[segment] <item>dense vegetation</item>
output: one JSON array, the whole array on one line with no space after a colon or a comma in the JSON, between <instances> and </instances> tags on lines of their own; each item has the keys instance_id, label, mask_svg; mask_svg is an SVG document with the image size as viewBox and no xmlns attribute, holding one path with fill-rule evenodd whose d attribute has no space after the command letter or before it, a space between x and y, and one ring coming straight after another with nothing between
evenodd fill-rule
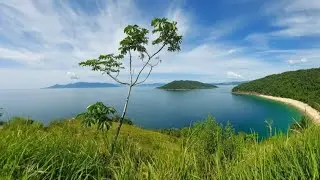
<instances>
[{"instance_id":1,"label":"dense vegetation","mask_svg":"<svg viewBox=\"0 0 320 180\"><path fill-rule=\"evenodd\" d=\"M287 72L280 74L271 75L264 78L245 83L238 86L233 89L233 92L251 92L275 96L295 99L306 103L319 110L320 110L320 68L313 68L315 69L302 70Z\"/></svg>"},{"instance_id":2,"label":"dense vegetation","mask_svg":"<svg viewBox=\"0 0 320 180\"><path fill-rule=\"evenodd\" d=\"M159 87L160 89L173 90L180 90L197 89L206 89L217 88L217 86L210 84L200 82L196 81L184 80L181 80L177 81L173 81L167 84L160 87Z\"/></svg>"},{"instance_id":3,"label":"dense vegetation","mask_svg":"<svg viewBox=\"0 0 320 180\"><path fill-rule=\"evenodd\" d=\"M116 131L113 125L109 132L97 131L95 127L87 128L82 127L79 119L52 122L47 128L40 123L22 118L15 118L4 125L0 131L0 179L140 179L253 179L318 179L320 171L320 127L310 126L304 130L298 126L296 130L298 133L292 132L290 136L278 134L265 141L258 143L254 134L235 133L230 124L224 126L216 122L209 116L205 121L199 122L189 128L177 130L179 137L173 136L128 125L123 126L114 154L110 155L110 136Z\"/></svg>"}]
</instances>

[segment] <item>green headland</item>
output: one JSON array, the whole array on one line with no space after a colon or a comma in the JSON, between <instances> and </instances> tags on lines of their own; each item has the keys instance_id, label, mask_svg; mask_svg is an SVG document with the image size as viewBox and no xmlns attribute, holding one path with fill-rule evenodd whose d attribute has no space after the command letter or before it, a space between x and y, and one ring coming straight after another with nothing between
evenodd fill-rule
<instances>
[{"instance_id":1,"label":"green headland","mask_svg":"<svg viewBox=\"0 0 320 180\"><path fill-rule=\"evenodd\" d=\"M285 73L271 75L264 78L241 84L233 89L233 92L245 92L262 94L267 95L294 99L308 104L319 111L320 111L320 68L313 68L315 69L300 70L296 71L284 72Z\"/></svg>"}]
</instances>

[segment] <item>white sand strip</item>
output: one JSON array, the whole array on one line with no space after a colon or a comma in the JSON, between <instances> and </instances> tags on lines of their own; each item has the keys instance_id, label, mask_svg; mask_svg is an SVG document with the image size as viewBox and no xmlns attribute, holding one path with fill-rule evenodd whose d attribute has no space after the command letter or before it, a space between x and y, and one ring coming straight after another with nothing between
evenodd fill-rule
<instances>
[{"instance_id":1,"label":"white sand strip","mask_svg":"<svg viewBox=\"0 0 320 180\"><path fill-rule=\"evenodd\" d=\"M303 112L309 117L310 117L315 124L320 124L320 112L315 109L309 105L300 101L288 98L277 97L265 95L253 93L244 93L240 92L242 93L234 93L236 94L240 94L255 95L264 98L280 102L290 105L296 108L302 112Z\"/></svg>"}]
</instances>

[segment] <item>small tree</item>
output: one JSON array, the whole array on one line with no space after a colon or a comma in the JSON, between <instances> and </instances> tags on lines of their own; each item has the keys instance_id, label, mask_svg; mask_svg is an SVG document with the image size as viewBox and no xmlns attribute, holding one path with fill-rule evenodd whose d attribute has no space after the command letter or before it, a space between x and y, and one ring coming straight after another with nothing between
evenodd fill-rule
<instances>
[{"instance_id":1,"label":"small tree","mask_svg":"<svg viewBox=\"0 0 320 180\"><path fill-rule=\"evenodd\" d=\"M124 30L126 37L120 42L119 53L118 55L112 54L101 55L96 59L90 59L83 62L79 63L80 66L87 66L91 67L93 71L98 71L106 74L118 83L128 86L128 92L123 109L120 121L115 135L113 141L112 147L112 151L119 135L122 124L126 114L131 93L132 88L137 85L144 83L150 75L154 67L158 65L161 60L156 56L165 48L170 52L180 51L180 45L182 41L182 36L178 35L177 22L171 22L164 18L156 18L150 23L153 28L152 33L158 37L152 41L152 45L158 45L159 49L152 54L148 52L146 47L149 43L149 39L148 36L149 32L147 29L139 27L138 25L128 25ZM121 81L118 77L120 70L124 69L123 64L124 57L128 57L129 65L129 82ZM139 54L139 59L144 63L136 75L134 74L134 70L132 64L134 58L132 54L135 52ZM147 75L141 79L141 75L147 67L149 69ZM157 62L152 62L153 58L157 60Z\"/></svg>"},{"instance_id":2,"label":"small tree","mask_svg":"<svg viewBox=\"0 0 320 180\"><path fill-rule=\"evenodd\" d=\"M84 117L83 124L86 127L90 127L95 124L99 125L97 126L98 130L105 131L109 130L112 124L113 119L114 117L113 116L116 112L116 110L114 108L105 106L102 102L98 102L96 103L91 105L87 107L87 111L78 115L77 117Z\"/></svg>"}]
</instances>

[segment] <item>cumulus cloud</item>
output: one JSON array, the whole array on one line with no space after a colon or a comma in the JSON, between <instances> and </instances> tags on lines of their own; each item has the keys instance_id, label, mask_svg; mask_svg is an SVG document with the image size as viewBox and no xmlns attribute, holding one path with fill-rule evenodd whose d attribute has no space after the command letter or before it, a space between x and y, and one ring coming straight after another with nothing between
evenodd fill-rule
<instances>
[{"instance_id":1,"label":"cumulus cloud","mask_svg":"<svg viewBox=\"0 0 320 180\"><path fill-rule=\"evenodd\" d=\"M74 72L68 72L66 73L69 78L73 80L75 80L80 79L76 73Z\"/></svg>"},{"instance_id":2,"label":"cumulus cloud","mask_svg":"<svg viewBox=\"0 0 320 180\"><path fill-rule=\"evenodd\" d=\"M236 73L231 71L228 71L227 74L228 78L235 79L242 79L243 78L242 75Z\"/></svg>"},{"instance_id":3,"label":"cumulus cloud","mask_svg":"<svg viewBox=\"0 0 320 180\"><path fill-rule=\"evenodd\" d=\"M294 64L305 63L309 61L305 58L303 58L301 59L294 60L292 59L288 60L288 63L290 64Z\"/></svg>"}]
</instances>

